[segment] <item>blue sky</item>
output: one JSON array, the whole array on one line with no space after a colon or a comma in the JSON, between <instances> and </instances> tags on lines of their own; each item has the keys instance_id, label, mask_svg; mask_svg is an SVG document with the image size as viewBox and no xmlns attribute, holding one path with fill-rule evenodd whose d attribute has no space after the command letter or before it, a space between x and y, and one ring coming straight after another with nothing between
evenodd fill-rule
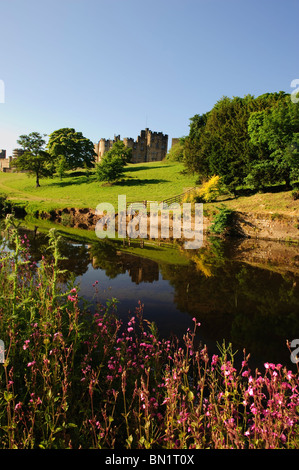
<instances>
[{"instance_id":1,"label":"blue sky","mask_svg":"<svg viewBox=\"0 0 299 470\"><path fill-rule=\"evenodd\" d=\"M113 138L114 134L135 138L145 127L168 134L170 144L172 138L188 134L191 116L208 111L223 96L259 95L266 92L284 91L292 93L291 81L299 77L298 30L299 0L50 0L0 0L0 79L5 86L5 102L0 104L0 148L7 149L8 156L17 145L16 141L19 135L35 131L48 134L61 127L72 127L96 143L101 137Z\"/></svg>"}]
</instances>

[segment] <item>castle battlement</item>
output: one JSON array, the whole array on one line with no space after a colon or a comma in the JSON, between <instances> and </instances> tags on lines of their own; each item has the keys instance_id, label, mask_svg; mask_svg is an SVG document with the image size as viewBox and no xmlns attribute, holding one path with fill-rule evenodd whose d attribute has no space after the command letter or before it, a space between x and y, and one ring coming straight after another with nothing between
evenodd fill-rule
<instances>
[{"instance_id":1,"label":"castle battlement","mask_svg":"<svg viewBox=\"0 0 299 470\"><path fill-rule=\"evenodd\" d=\"M164 134L161 132L153 132L147 128L142 130L136 140L127 137L123 139L124 144L128 147L132 149L132 163L159 161L163 160L166 156L168 147L168 135ZM120 135L114 136L114 140L101 138L98 143L94 144L94 149L97 156L96 161L99 162L104 154L111 149L114 143L118 140L120 140Z\"/></svg>"}]
</instances>

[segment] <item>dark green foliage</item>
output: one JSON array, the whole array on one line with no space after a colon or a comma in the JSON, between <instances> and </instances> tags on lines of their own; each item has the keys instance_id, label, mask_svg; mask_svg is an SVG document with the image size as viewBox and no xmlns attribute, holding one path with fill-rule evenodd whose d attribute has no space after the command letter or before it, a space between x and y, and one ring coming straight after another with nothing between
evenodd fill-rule
<instances>
[{"instance_id":1,"label":"dark green foliage","mask_svg":"<svg viewBox=\"0 0 299 470\"><path fill-rule=\"evenodd\" d=\"M297 179L299 175L299 155L298 151L299 137L299 105L292 102L289 96L285 96L283 100L278 101L275 105L266 110L254 113L250 116L248 124L248 131L251 141L255 146L264 145L268 150L268 154L266 157L267 164L274 167L276 171L276 182L286 181L287 186L290 186L291 179Z\"/></svg>"},{"instance_id":2,"label":"dark green foliage","mask_svg":"<svg viewBox=\"0 0 299 470\"><path fill-rule=\"evenodd\" d=\"M111 182L115 181L119 179L123 173L125 165L131 161L132 153L132 149L126 147L122 141L116 141L110 150L104 154L102 158L100 163L96 165L96 177L98 181L102 181Z\"/></svg>"},{"instance_id":3,"label":"dark green foliage","mask_svg":"<svg viewBox=\"0 0 299 470\"><path fill-rule=\"evenodd\" d=\"M25 150L24 154L18 156L12 163L15 168L19 170L28 172L28 174L34 174L36 178L36 187L40 186L39 178L53 175L53 161L51 155L43 149L46 142L42 136L37 132L33 132L28 135L21 135L17 141L18 144Z\"/></svg>"},{"instance_id":4,"label":"dark green foliage","mask_svg":"<svg viewBox=\"0 0 299 470\"><path fill-rule=\"evenodd\" d=\"M6 209L8 205L7 200L7 196L3 194L0 194L0 216L5 212L5 208Z\"/></svg>"},{"instance_id":5,"label":"dark green foliage","mask_svg":"<svg viewBox=\"0 0 299 470\"><path fill-rule=\"evenodd\" d=\"M121 158L117 156L111 158L105 155L104 155L100 163L96 165L96 177L98 181L102 181L111 182L115 181L120 178L124 170L123 162Z\"/></svg>"},{"instance_id":6,"label":"dark green foliage","mask_svg":"<svg viewBox=\"0 0 299 470\"><path fill-rule=\"evenodd\" d=\"M166 159L170 161L177 162L182 162L184 158L184 144L185 138L181 138L178 142L173 145L172 146L167 154Z\"/></svg>"},{"instance_id":7,"label":"dark green foliage","mask_svg":"<svg viewBox=\"0 0 299 470\"><path fill-rule=\"evenodd\" d=\"M260 174L266 182L273 182L273 155L271 164L261 162L268 161L272 153L279 150L280 154L275 154L275 179L285 177L286 173L290 172L290 165L286 164L285 154L287 147L294 157L294 152L291 148L295 132L299 132L298 126L297 111L294 104L290 104L290 97L283 92L266 94L256 97L248 95L243 98L237 97L230 98L224 97L217 102L209 113L201 115L196 115L191 119L189 136L185 139L184 160L187 170L198 174L201 182L215 174L221 176L224 184L232 191L244 183L245 178L252 172L251 179L256 180ZM263 131L261 136L261 127L266 121L268 132ZM263 174L267 169L271 172L267 177ZM269 115L273 116L271 121L264 118ZM281 148L277 146L282 140L284 144Z\"/></svg>"},{"instance_id":8,"label":"dark green foliage","mask_svg":"<svg viewBox=\"0 0 299 470\"><path fill-rule=\"evenodd\" d=\"M213 220L213 222L210 228L210 231L215 234L224 235L231 229L233 224L234 212L223 205L219 208L218 207L219 212L216 215Z\"/></svg>"},{"instance_id":9,"label":"dark green foliage","mask_svg":"<svg viewBox=\"0 0 299 470\"><path fill-rule=\"evenodd\" d=\"M277 179L277 170L275 165L273 161L268 160L264 160L253 164L250 172L244 181L246 185L251 186L255 189L259 190L265 188L266 186L270 186L276 183Z\"/></svg>"},{"instance_id":10,"label":"dark green foliage","mask_svg":"<svg viewBox=\"0 0 299 470\"><path fill-rule=\"evenodd\" d=\"M124 142L120 140L114 143L112 147L109 151L105 153L105 157L108 159L113 159L111 158L117 157L121 160L124 165L131 162L132 154L132 149L125 146Z\"/></svg>"},{"instance_id":11,"label":"dark green foliage","mask_svg":"<svg viewBox=\"0 0 299 470\"><path fill-rule=\"evenodd\" d=\"M57 160L64 156L67 168L70 169L83 168L84 166L91 167L94 165L95 158L94 145L89 139L83 136L81 132L77 132L72 128L63 128L53 132L49 137L47 148L53 159Z\"/></svg>"}]
</instances>

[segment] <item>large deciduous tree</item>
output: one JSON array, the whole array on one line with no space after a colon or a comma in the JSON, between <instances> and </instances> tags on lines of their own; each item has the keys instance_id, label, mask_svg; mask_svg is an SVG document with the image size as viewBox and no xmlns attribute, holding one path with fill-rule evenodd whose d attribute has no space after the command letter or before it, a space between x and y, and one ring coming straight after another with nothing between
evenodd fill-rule
<instances>
[{"instance_id":1,"label":"large deciduous tree","mask_svg":"<svg viewBox=\"0 0 299 470\"><path fill-rule=\"evenodd\" d=\"M47 146L48 151L56 160L64 157L67 169L73 169L78 168L91 167L94 165L95 159L94 144L80 132L75 131L73 128L63 128L53 132L49 136L49 140Z\"/></svg>"},{"instance_id":2,"label":"large deciduous tree","mask_svg":"<svg viewBox=\"0 0 299 470\"><path fill-rule=\"evenodd\" d=\"M13 165L16 169L27 172L30 174L34 174L36 178L36 187L40 187L40 178L50 176L53 174L53 168L51 155L43 149L46 143L44 136L43 136L37 132L33 132L27 135L21 135L17 141L24 151L24 153L20 155L15 159L13 161Z\"/></svg>"},{"instance_id":3,"label":"large deciduous tree","mask_svg":"<svg viewBox=\"0 0 299 470\"><path fill-rule=\"evenodd\" d=\"M248 123L248 131L251 141L255 146L260 145L264 145L268 150L267 165L272 166L274 173L275 182L279 182L284 181L289 188L291 180L298 178L299 168L298 143L299 143L299 103L293 103L288 95L282 100L281 100L269 109L253 113L250 117ZM260 176L259 172L260 162L256 162L252 167L248 177L253 176L253 183L258 184Z\"/></svg>"},{"instance_id":4,"label":"large deciduous tree","mask_svg":"<svg viewBox=\"0 0 299 470\"><path fill-rule=\"evenodd\" d=\"M203 181L215 174L221 176L223 183L230 189L234 191L238 185L242 185L251 167L252 162L269 156L269 150L264 142L259 142L255 145L251 140L248 131L248 123L251 113L269 108L275 103L285 98L284 92L263 94L256 98L248 94L245 98L236 97L231 98L227 97L220 99L208 113L201 115L196 115L191 119L189 136L185 139L184 160L187 169L199 175L199 180Z\"/></svg>"}]
</instances>

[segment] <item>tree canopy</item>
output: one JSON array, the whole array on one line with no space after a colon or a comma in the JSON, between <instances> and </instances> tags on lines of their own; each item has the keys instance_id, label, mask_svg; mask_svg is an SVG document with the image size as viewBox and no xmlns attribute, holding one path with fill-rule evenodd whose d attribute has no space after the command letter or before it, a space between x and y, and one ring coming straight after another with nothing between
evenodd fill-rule
<instances>
[{"instance_id":1,"label":"tree canopy","mask_svg":"<svg viewBox=\"0 0 299 470\"><path fill-rule=\"evenodd\" d=\"M289 187L291 180L298 178L299 172L298 146L299 140L299 105L292 102L289 98L280 101L274 106L266 110L252 113L248 122L248 132L252 143L256 146L262 144L268 149L269 153L266 158L263 158L263 168L267 166L272 169L269 173L275 181L284 180ZM253 166L248 178L254 173L256 174L253 183L257 186L260 175L258 171L262 162L256 162Z\"/></svg>"},{"instance_id":2,"label":"tree canopy","mask_svg":"<svg viewBox=\"0 0 299 470\"><path fill-rule=\"evenodd\" d=\"M113 143L113 145L111 149L105 153L105 157L108 159L113 159L111 158L118 157L122 161L124 165L131 162L132 156L132 149L126 146L125 145L122 140L117 140L117 141Z\"/></svg>"},{"instance_id":3,"label":"tree canopy","mask_svg":"<svg viewBox=\"0 0 299 470\"><path fill-rule=\"evenodd\" d=\"M49 153L44 150L46 142L43 136L37 132L33 132L27 135L21 135L17 141L17 142L25 152L13 160L13 166L19 170L28 172L28 174L34 174L36 178L36 187L40 187L40 178L50 176L53 174L53 166L51 163L51 157Z\"/></svg>"},{"instance_id":4,"label":"tree canopy","mask_svg":"<svg viewBox=\"0 0 299 470\"><path fill-rule=\"evenodd\" d=\"M87 167L93 167L95 159L94 144L80 132L75 131L73 128L63 128L53 132L49 136L49 140L47 146L49 152L55 160L61 159L63 156L65 160L65 165L67 169L71 169Z\"/></svg>"},{"instance_id":5,"label":"tree canopy","mask_svg":"<svg viewBox=\"0 0 299 470\"><path fill-rule=\"evenodd\" d=\"M98 180L101 181L113 182L120 178L123 173L125 165L131 161L132 153L132 149L125 146L124 141L116 141L113 145L111 149L104 154L100 162L96 166L96 175Z\"/></svg>"},{"instance_id":6,"label":"tree canopy","mask_svg":"<svg viewBox=\"0 0 299 470\"><path fill-rule=\"evenodd\" d=\"M297 174L296 166L298 152L297 139L299 131L298 104L291 103L290 96L283 92L267 93L256 98L250 94L243 98L237 97L224 97L218 101L210 111L202 115L196 115L191 118L189 135L184 139L184 162L188 171L198 174L199 181L203 182L214 175L219 175L226 186L233 191L240 185L254 181L260 178L264 185L283 180L288 184L291 178Z\"/></svg>"}]
</instances>

